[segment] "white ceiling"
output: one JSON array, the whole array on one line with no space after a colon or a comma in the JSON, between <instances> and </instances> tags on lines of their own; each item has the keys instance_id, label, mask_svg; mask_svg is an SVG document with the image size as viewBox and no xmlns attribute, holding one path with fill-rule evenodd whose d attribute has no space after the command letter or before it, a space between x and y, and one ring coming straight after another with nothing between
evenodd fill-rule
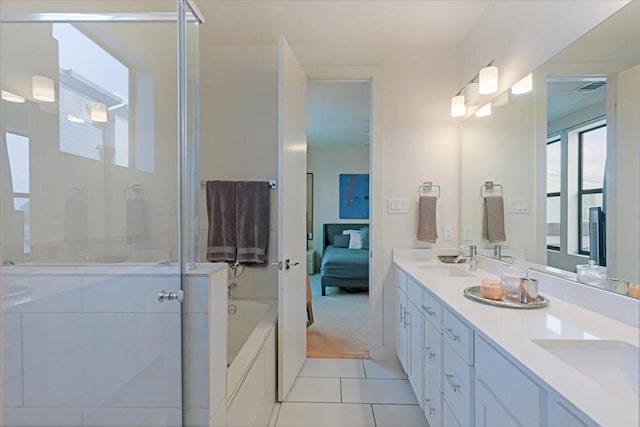
<instances>
[{"instance_id":1,"label":"white ceiling","mask_svg":"<svg viewBox=\"0 0 640 427\"><path fill-rule=\"evenodd\" d=\"M343 80L310 80L308 84L307 103L307 141L309 146L348 145L367 145L369 141L370 107L370 85L369 81Z\"/></svg>"},{"instance_id":2,"label":"white ceiling","mask_svg":"<svg viewBox=\"0 0 640 427\"><path fill-rule=\"evenodd\" d=\"M460 43L488 5L488 0L459 1L455 0L438 1L434 0L405 1L373 0L354 1L350 0L291 0L287 1L259 0L240 1L196 0L196 4L205 16L206 20L200 31L202 45L276 45L278 35L285 35L290 45L338 45L415 46L419 45L442 46L454 46Z\"/></svg>"}]
</instances>

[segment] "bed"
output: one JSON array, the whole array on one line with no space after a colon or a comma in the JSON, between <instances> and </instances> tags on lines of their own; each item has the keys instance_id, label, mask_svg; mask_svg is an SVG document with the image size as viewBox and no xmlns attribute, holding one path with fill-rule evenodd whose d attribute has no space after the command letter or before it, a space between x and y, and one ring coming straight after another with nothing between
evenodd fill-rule
<instances>
[{"instance_id":1,"label":"bed","mask_svg":"<svg viewBox=\"0 0 640 427\"><path fill-rule=\"evenodd\" d=\"M369 286L369 249L350 249L342 247L336 247L333 243L334 235L342 235L344 230L359 230L364 227L369 227L369 224L339 223L341 224L323 224L323 253L320 270L321 278L322 296L326 296L326 287L338 287L343 288L348 291L359 291L368 290Z\"/></svg>"}]
</instances>

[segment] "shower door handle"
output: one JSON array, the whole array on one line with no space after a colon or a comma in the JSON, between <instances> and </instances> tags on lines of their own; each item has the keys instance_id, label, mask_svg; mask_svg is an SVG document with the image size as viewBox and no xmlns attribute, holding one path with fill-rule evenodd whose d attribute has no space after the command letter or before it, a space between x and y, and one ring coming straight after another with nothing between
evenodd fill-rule
<instances>
[{"instance_id":1,"label":"shower door handle","mask_svg":"<svg viewBox=\"0 0 640 427\"><path fill-rule=\"evenodd\" d=\"M161 290L160 292L159 290L157 297L158 297L158 301L161 303L165 301L177 301L181 303L183 302L184 298L184 294L183 290L180 290L176 292L167 292L163 290Z\"/></svg>"}]
</instances>

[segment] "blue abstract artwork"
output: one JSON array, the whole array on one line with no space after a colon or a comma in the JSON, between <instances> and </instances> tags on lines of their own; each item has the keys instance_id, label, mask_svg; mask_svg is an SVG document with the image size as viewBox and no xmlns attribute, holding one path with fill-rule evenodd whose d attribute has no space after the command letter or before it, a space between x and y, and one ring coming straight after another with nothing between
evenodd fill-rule
<instances>
[{"instance_id":1,"label":"blue abstract artwork","mask_svg":"<svg viewBox=\"0 0 640 427\"><path fill-rule=\"evenodd\" d=\"M369 174L339 174L339 195L340 199L339 208L339 218L344 219L369 219Z\"/></svg>"}]
</instances>

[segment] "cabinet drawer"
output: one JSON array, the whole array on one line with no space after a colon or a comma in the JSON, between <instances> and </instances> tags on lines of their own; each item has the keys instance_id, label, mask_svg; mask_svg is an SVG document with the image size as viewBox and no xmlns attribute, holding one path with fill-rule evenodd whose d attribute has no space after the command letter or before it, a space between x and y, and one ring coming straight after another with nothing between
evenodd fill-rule
<instances>
[{"instance_id":1,"label":"cabinet drawer","mask_svg":"<svg viewBox=\"0 0 640 427\"><path fill-rule=\"evenodd\" d=\"M407 284L408 290L407 295L410 301L414 303L416 306L420 307L422 302L423 287L417 282L413 279L409 277L407 280L408 286Z\"/></svg>"},{"instance_id":2,"label":"cabinet drawer","mask_svg":"<svg viewBox=\"0 0 640 427\"><path fill-rule=\"evenodd\" d=\"M473 367L468 366L462 358L456 353L448 342L444 340L442 357L443 359L442 384L444 399L449 405L456 417L460 425L467 426L473 425L472 421L473 395L472 389L474 384L473 371Z\"/></svg>"},{"instance_id":3,"label":"cabinet drawer","mask_svg":"<svg viewBox=\"0 0 640 427\"><path fill-rule=\"evenodd\" d=\"M396 267L397 277L397 285L406 295L407 291L407 283L408 277L406 273L398 267Z\"/></svg>"},{"instance_id":4,"label":"cabinet drawer","mask_svg":"<svg viewBox=\"0 0 640 427\"><path fill-rule=\"evenodd\" d=\"M467 326L457 317L445 308L442 315L442 325L441 329L443 333L443 341L450 344L453 349L457 352L468 365L473 365L473 330Z\"/></svg>"},{"instance_id":5,"label":"cabinet drawer","mask_svg":"<svg viewBox=\"0 0 640 427\"><path fill-rule=\"evenodd\" d=\"M426 318L424 321L424 365L433 378L440 378L441 374L442 348L442 344L440 330L435 328Z\"/></svg>"},{"instance_id":6,"label":"cabinet drawer","mask_svg":"<svg viewBox=\"0 0 640 427\"><path fill-rule=\"evenodd\" d=\"M507 409L512 417L519 420L522 426L538 426L542 424L541 416L545 411L546 397L542 389L482 338L477 336L475 351L476 380L490 390L503 407Z\"/></svg>"},{"instance_id":7,"label":"cabinet drawer","mask_svg":"<svg viewBox=\"0 0 640 427\"><path fill-rule=\"evenodd\" d=\"M423 404L425 416L427 419L430 427L442 427L442 398L439 386L430 375L425 374L424 381L424 387Z\"/></svg>"},{"instance_id":8,"label":"cabinet drawer","mask_svg":"<svg viewBox=\"0 0 640 427\"><path fill-rule=\"evenodd\" d=\"M441 322L442 318L442 307L441 305L430 292L426 291L423 294L422 308L425 314L425 316L432 324L435 328L440 329Z\"/></svg>"}]
</instances>

